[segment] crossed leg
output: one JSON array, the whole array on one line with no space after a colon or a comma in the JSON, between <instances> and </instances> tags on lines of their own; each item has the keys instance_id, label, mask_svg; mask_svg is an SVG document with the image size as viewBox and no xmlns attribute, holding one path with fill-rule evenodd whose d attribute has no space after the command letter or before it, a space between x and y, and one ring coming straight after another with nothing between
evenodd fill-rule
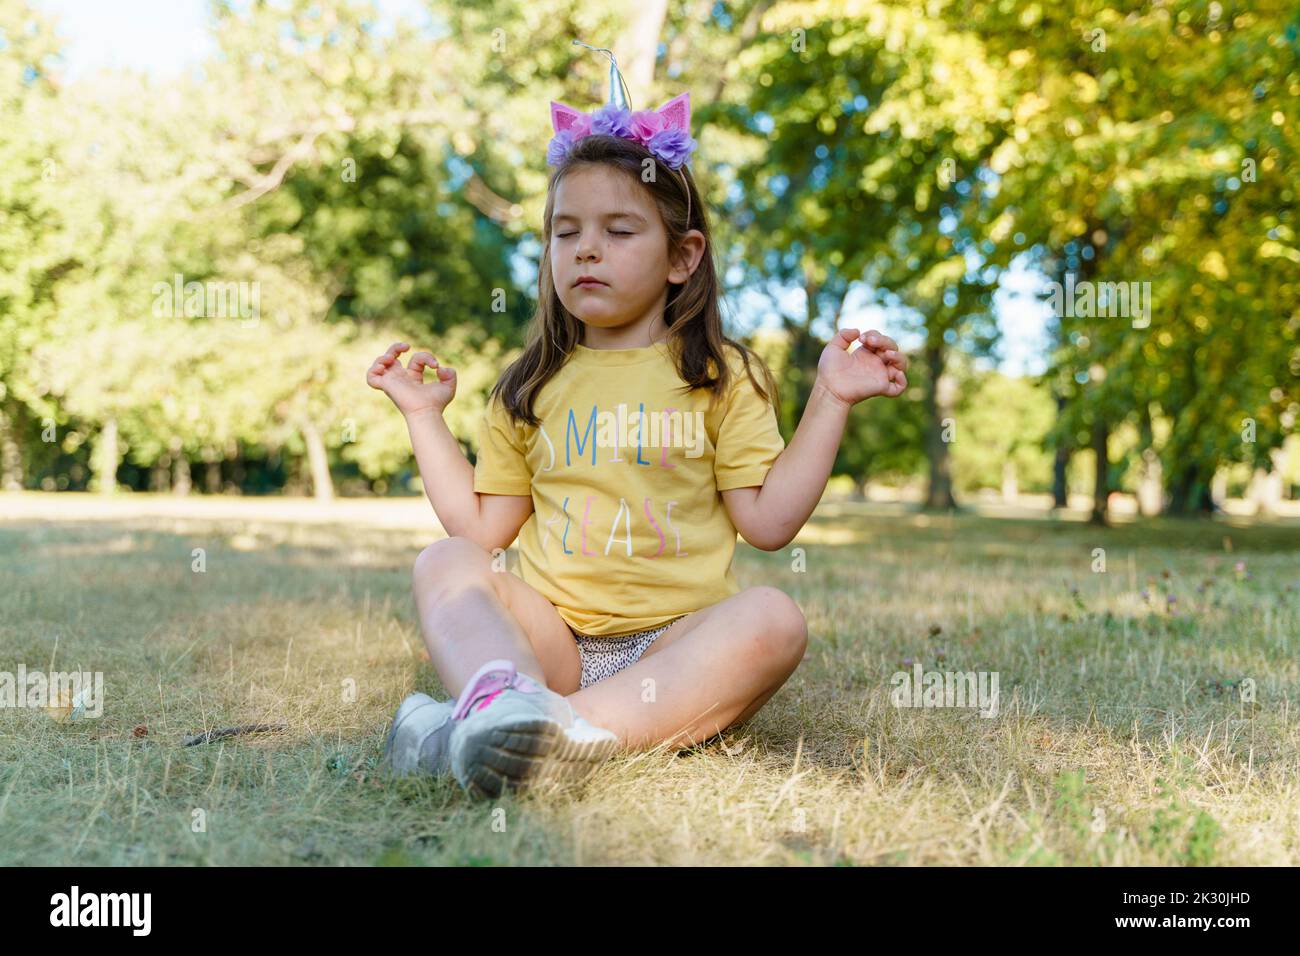
<instances>
[{"instance_id":1,"label":"crossed leg","mask_svg":"<svg viewBox=\"0 0 1300 956\"><path fill-rule=\"evenodd\" d=\"M773 587L752 587L678 620L660 635L637 663L580 691L581 663L577 645L567 625L547 599L509 570L494 570L492 556L476 542L453 536L426 547L417 558L413 573L413 588L423 634L435 669L449 693L457 696L480 665L494 658L510 658L518 670L545 682L551 689L566 696L576 712L594 724L614 732L628 749L648 749L665 742L679 747L692 745L752 717L786 681L801 661L807 641L806 623L796 603L783 592Z\"/></svg>"}]
</instances>

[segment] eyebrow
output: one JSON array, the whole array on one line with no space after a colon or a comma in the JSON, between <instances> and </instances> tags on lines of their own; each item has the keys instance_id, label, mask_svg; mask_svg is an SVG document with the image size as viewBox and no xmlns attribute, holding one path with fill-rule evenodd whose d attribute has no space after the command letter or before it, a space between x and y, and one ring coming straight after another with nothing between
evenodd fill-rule
<instances>
[{"instance_id":1,"label":"eyebrow","mask_svg":"<svg viewBox=\"0 0 1300 956\"><path fill-rule=\"evenodd\" d=\"M643 225L647 224L645 218L638 214L631 212L614 212L605 214L602 218L607 221L614 219L624 218L638 221ZM552 223L557 224L562 221L578 221L578 217L568 214L558 214L553 216Z\"/></svg>"}]
</instances>

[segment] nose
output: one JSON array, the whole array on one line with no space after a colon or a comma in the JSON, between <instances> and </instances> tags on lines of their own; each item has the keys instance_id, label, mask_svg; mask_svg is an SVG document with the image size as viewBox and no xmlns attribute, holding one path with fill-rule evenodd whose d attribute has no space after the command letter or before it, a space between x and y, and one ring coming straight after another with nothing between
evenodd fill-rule
<instances>
[{"instance_id":1,"label":"nose","mask_svg":"<svg viewBox=\"0 0 1300 956\"><path fill-rule=\"evenodd\" d=\"M589 259L598 259L598 254L594 242L586 232L580 235L575 251L576 258L578 262L583 262Z\"/></svg>"}]
</instances>

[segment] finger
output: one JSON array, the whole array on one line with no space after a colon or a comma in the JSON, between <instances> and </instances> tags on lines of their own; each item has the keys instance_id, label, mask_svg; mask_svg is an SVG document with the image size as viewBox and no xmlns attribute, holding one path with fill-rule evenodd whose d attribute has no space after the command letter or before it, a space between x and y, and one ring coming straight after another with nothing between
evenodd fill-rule
<instances>
[{"instance_id":1,"label":"finger","mask_svg":"<svg viewBox=\"0 0 1300 956\"><path fill-rule=\"evenodd\" d=\"M859 330L855 328L846 328L838 330L831 342L841 348L846 350L852 346L853 341L859 337Z\"/></svg>"},{"instance_id":2,"label":"finger","mask_svg":"<svg viewBox=\"0 0 1300 956\"><path fill-rule=\"evenodd\" d=\"M863 334L862 339L865 345L874 349L897 349L897 344L891 338L876 330L872 329Z\"/></svg>"},{"instance_id":3,"label":"finger","mask_svg":"<svg viewBox=\"0 0 1300 956\"><path fill-rule=\"evenodd\" d=\"M889 349L879 353L886 363L901 370L905 370L908 364L906 356L897 350Z\"/></svg>"},{"instance_id":4,"label":"finger","mask_svg":"<svg viewBox=\"0 0 1300 956\"><path fill-rule=\"evenodd\" d=\"M399 354L409 349L408 343L399 343L392 344L389 348L379 360L388 368L396 361Z\"/></svg>"},{"instance_id":5,"label":"finger","mask_svg":"<svg viewBox=\"0 0 1300 956\"><path fill-rule=\"evenodd\" d=\"M422 351L413 354L408 364L408 368L413 372L423 377L424 368L429 367L436 369L438 365L436 358L427 352Z\"/></svg>"},{"instance_id":6,"label":"finger","mask_svg":"<svg viewBox=\"0 0 1300 956\"><path fill-rule=\"evenodd\" d=\"M890 386L892 396L900 395L907 389L908 385L906 375L901 371L896 371Z\"/></svg>"}]
</instances>

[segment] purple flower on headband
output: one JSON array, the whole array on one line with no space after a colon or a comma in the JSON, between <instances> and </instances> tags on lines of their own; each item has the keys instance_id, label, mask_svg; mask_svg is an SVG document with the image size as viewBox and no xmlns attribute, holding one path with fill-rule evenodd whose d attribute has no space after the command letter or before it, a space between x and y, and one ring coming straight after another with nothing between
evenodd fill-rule
<instances>
[{"instance_id":1,"label":"purple flower on headband","mask_svg":"<svg viewBox=\"0 0 1300 956\"><path fill-rule=\"evenodd\" d=\"M637 143L670 168L679 169L699 145L689 134L689 94L684 93L654 110L629 111L628 109L606 105L589 114L557 101L551 101L551 119L555 135L548 144L547 165L557 166L563 163L577 142L590 135L610 135Z\"/></svg>"},{"instance_id":2,"label":"purple flower on headband","mask_svg":"<svg viewBox=\"0 0 1300 956\"><path fill-rule=\"evenodd\" d=\"M636 139L636 132L633 126L631 111L615 107L606 106L600 108L593 114L591 122L591 133L599 135L610 135L628 139Z\"/></svg>"},{"instance_id":3,"label":"purple flower on headband","mask_svg":"<svg viewBox=\"0 0 1300 956\"><path fill-rule=\"evenodd\" d=\"M684 130L671 128L662 130L654 134L645 145L649 151L671 168L676 169L682 165L699 144Z\"/></svg>"},{"instance_id":4,"label":"purple flower on headband","mask_svg":"<svg viewBox=\"0 0 1300 956\"><path fill-rule=\"evenodd\" d=\"M553 136L548 145L547 156L547 165L556 166L561 164L573 146L576 140L574 133L570 130L563 130Z\"/></svg>"}]
</instances>

